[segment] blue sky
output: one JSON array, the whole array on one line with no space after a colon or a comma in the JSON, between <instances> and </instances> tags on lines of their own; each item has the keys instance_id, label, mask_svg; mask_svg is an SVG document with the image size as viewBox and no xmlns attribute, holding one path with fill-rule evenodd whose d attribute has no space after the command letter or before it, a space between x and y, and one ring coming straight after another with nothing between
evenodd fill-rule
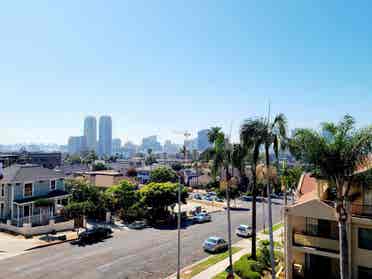
<instances>
[{"instance_id":1,"label":"blue sky","mask_svg":"<svg viewBox=\"0 0 372 279\"><path fill-rule=\"evenodd\" d=\"M231 125L235 138L242 119L265 114L270 99L273 113L282 112L287 115L290 127L317 127L319 122L338 119L347 112L355 116L361 126L372 122L372 22L370 18L371 4L366 1L145 1L44 1L3 2L0 11L0 95L1 99L0 122L1 135L0 144L20 142L47 142L66 143L68 136L81 134L84 115L110 114L113 119L113 135L122 139L138 142L144 136L156 134L163 140L169 138L180 142L182 138L171 131L187 129L195 133L199 129L218 125L229 131Z\"/></svg>"}]
</instances>

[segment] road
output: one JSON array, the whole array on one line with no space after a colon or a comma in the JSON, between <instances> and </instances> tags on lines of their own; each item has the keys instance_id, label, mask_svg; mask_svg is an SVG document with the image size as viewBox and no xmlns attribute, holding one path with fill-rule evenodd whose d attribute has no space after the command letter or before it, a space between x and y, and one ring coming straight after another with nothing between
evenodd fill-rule
<instances>
[{"instance_id":1,"label":"road","mask_svg":"<svg viewBox=\"0 0 372 279\"><path fill-rule=\"evenodd\" d=\"M63 279L92 279L96 278L113 279L163 278L175 272L177 260L177 231L170 229L165 230L150 228L139 231L120 231L115 233L114 237L98 243L81 247L66 243L37 250L11 258L0 261L1 278L14 279L40 279L44 278ZM209 223L193 225L183 228L182 233L182 266L187 266L207 256L201 248L202 243L207 237L212 235L221 236L227 239L226 222L226 212L219 212L212 214L213 221ZM238 224L250 224L251 212L247 210L241 211L232 211L232 225L233 231ZM273 205L273 215L274 223L280 221L281 211L281 205ZM262 229L262 205L258 202L258 227ZM239 238L233 234L233 243L237 242ZM249 208L249 203L243 203Z\"/></svg>"}]
</instances>

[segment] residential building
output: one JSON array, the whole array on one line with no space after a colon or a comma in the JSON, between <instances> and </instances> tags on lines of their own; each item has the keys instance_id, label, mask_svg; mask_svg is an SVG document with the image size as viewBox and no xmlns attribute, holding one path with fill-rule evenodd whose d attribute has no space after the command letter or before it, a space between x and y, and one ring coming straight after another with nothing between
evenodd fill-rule
<instances>
[{"instance_id":1,"label":"residential building","mask_svg":"<svg viewBox=\"0 0 372 279\"><path fill-rule=\"evenodd\" d=\"M110 116L101 116L99 120L99 150L98 154L101 156L111 156L112 154L112 121Z\"/></svg>"},{"instance_id":2,"label":"residential building","mask_svg":"<svg viewBox=\"0 0 372 279\"><path fill-rule=\"evenodd\" d=\"M95 117L93 116L87 116L84 121L84 135L86 139L86 146L88 151L97 151L97 122Z\"/></svg>"},{"instance_id":3,"label":"residential building","mask_svg":"<svg viewBox=\"0 0 372 279\"><path fill-rule=\"evenodd\" d=\"M61 210L68 202L70 194L65 191L64 176L62 173L36 165L29 164L23 165L15 164L3 170L3 177L0 181L0 221L1 219L0 228L22 234L28 235L44 233L61 230L73 229L73 221L65 219L61 214Z\"/></svg>"},{"instance_id":4,"label":"residential building","mask_svg":"<svg viewBox=\"0 0 372 279\"><path fill-rule=\"evenodd\" d=\"M76 155L86 151L86 140L85 136L73 136L69 138L68 143L68 153L72 155Z\"/></svg>"},{"instance_id":5,"label":"residential building","mask_svg":"<svg viewBox=\"0 0 372 279\"><path fill-rule=\"evenodd\" d=\"M97 187L106 188L108 188L119 183L121 180L125 179L123 173L117 171L111 170L104 170L102 171L89 171L85 172L75 173L75 176L81 176L85 178L93 185Z\"/></svg>"},{"instance_id":6,"label":"residential building","mask_svg":"<svg viewBox=\"0 0 372 279\"><path fill-rule=\"evenodd\" d=\"M145 184L149 182L150 180L150 175L152 168L150 167L142 167L137 169L137 178L141 184Z\"/></svg>"},{"instance_id":7,"label":"residential building","mask_svg":"<svg viewBox=\"0 0 372 279\"><path fill-rule=\"evenodd\" d=\"M295 278L339 278L339 260L340 254L338 225L335 204L335 191L326 181L315 179L307 173L302 175L298 186L296 202L285 209L285 231L286 271L288 279ZM353 183L348 197L349 201L348 206L350 214L347 223L349 266L350 278L361 279L372 277L372 179L362 179L362 177L372 177L372 168L368 167L354 174Z\"/></svg>"},{"instance_id":8,"label":"residential building","mask_svg":"<svg viewBox=\"0 0 372 279\"><path fill-rule=\"evenodd\" d=\"M62 154L59 152L30 152L25 151L21 152L16 152L9 154L0 154L0 162L3 162L4 168L17 163L20 164L37 164L44 167L52 169L62 164Z\"/></svg>"},{"instance_id":9,"label":"residential building","mask_svg":"<svg viewBox=\"0 0 372 279\"><path fill-rule=\"evenodd\" d=\"M112 154L121 154L122 150L122 143L120 139L118 138L112 140Z\"/></svg>"},{"instance_id":10,"label":"residential building","mask_svg":"<svg viewBox=\"0 0 372 279\"><path fill-rule=\"evenodd\" d=\"M197 147L198 151L202 152L208 148L212 146L211 145L208 138L208 134L209 130L208 129L204 129L199 131L198 132L197 143Z\"/></svg>"}]
</instances>

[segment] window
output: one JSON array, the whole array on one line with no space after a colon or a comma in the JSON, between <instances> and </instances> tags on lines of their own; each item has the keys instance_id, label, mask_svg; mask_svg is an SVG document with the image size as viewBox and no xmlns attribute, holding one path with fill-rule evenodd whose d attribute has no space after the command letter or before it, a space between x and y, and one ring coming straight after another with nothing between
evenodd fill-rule
<instances>
[{"instance_id":1,"label":"window","mask_svg":"<svg viewBox=\"0 0 372 279\"><path fill-rule=\"evenodd\" d=\"M4 197L5 195L5 186L3 183L1 186L1 196Z\"/></svg>"},{"instance_id":2,"label":"window","mask_svg":"<svg viewBox=\"0 0 372 279\"><path fill-rule=\"evenodd\" d=\"M359 228L358 231L358 248L362 249L371 250L372 250L372 229Z\"/></svg>"},{"instance_id":3,"label":"window","mask_svg":"<svg viewBox=\"0 0 372 279\"><path fill-rule=\"evenodd\" d=\"M4 211L4 203L1 203L0 206L0 218L4 218L5 217L4 214L5 216Z\"/></svg>"},{"instance_id":4,"label":"window","mask_svg":"<svg viewBox=\"0 0 372 279\"><path fill-rule=\"evenodd\" d=\"M306 234L313 235L315 235L315 237L318 233L318 219L309 217L306 217Z\"/></svg>"},{"instance_id":5,"label":"window","mask_svg":"<svg viewBox=\"0 0 372 279\"><path fill-rule=\"evenodd\" d=\"M56 188L56 181L54 180L50 180L50 190L55 190Z\"/></svg>"},{"instance_id":6,"label":"window","mask_svg":"<svg viewBox=\"0 0 372 279\"><path fill-rule=\"evenodd\" d=\"M30 206L28 205L26 205L23 207L24 213L23 217L24 216L25 217L29 217L30 215Z\"/></svg>"},{"instance_id":7,"label":"window","mask_svg":"<svg viewBox=\"0 0 372 279\"><path fill-rule=\"evenodd\" d=\"M25 183L24 186L24 197L28 197L32 196L33 191L33 187L32 183Z\"/></svg>"}]
</instances>

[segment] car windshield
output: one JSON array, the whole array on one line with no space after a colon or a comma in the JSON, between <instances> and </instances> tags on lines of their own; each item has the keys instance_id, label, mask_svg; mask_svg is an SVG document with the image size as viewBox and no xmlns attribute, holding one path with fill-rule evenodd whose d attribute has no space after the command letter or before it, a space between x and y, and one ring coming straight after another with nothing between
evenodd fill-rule
<instances>
[{"instance_id":1,"label":"car windshield","mask_svg":"<svg viewBox=\"0 0 372 279\"><path fill-rule=\"evenodd\" d=\"M212 243L216 244L218 241L216 238L209 238L207 241L211 243Z\"/></svg>"}]
</instances>

